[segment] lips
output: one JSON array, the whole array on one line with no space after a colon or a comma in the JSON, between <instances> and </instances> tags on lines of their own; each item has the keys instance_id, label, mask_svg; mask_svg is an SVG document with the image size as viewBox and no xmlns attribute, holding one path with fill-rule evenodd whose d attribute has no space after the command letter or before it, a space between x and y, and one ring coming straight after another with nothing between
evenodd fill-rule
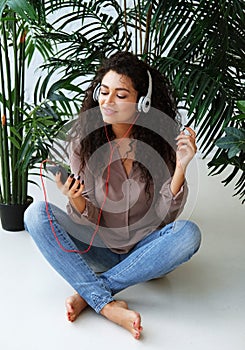
<instances>
[{"instance_id":1,"label":"lips","mask_svg":"<svg viewBox=\"0 0 245 350\"><path fill-rule=\"evenodd\" d=\"M109 116L110 116L116 113L116 111L110 108L102 108L103 113Z\"/></svg>"}]
</instances>

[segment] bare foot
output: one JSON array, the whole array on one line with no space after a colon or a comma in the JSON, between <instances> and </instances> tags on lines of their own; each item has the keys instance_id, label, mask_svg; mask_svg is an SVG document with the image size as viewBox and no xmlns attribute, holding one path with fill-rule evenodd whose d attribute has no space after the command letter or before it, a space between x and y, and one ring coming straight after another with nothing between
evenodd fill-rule
<instances>
[{"instance_id":1,"label":"bare foot","mask_svg":"<svg viewBox=\"0 0 245 350\"><path fill-rule=\"evenodd\" d=\"M132 335L133 335L135 339L139 339L141 334L141 332L143 329L141 326L141 318L139 313L132 310L129 310L128 307L127 303L123 301L114 301L104 306L106 307L101 310L101 314L106 317L106 318L130 331Z\"/></svg>"},{"instance_id":2,"label":"bare foot","mask_svg":"<svg viewBox=\"0 0 245 350\"><path fill-rule=\"evenodd\" d=\"M67 317L69 321L74 322L80 314L82 311L82 310L86 308L87 304L87 302L77 293L75 293L75 294L67 298L65 303L67 312Z\"/></svg>"}]
</instances>

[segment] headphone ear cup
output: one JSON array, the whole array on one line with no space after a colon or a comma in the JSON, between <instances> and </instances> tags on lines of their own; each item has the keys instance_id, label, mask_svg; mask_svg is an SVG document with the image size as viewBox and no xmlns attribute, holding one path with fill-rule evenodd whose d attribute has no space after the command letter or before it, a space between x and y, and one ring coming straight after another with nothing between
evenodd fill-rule
<instances>
[{"instance_id":1,"label":"headphone ear cup","mask_svg":"<svg viewBox=\"0 0 245 350\"><path fill-rule=\"evenodd\" d=\"M148 113L150 109L151 105L151 99L146 96L141 96L143 97L140 97L138 104L138 110L139 112L143 111L144 113Z\"/></svg>"},{"instance_id":2,"label":"headphone ear cup","mask_svg":"<svg viewBox=\"0 0 245 350\"><path fill-rule=\"evenodd\" d=\"M142 110L144 113L148 113L151 107L151 99L146 96L146 98L145 96L142 102Z\"/></svg>"},{"instance_id":3,"label":"headphone ear cup","mask_svg":"<svg viewBox=\"0 0 245 350\"><path fill-rule=\"evenodd\" d=\"M140 97L140 98L138 102L138 108L137 108L139 112L142 112L143 110L143 106L144 96Z\"/></svg>"},{"instance_id":4,"label":"headphone ear cup","mask_svg":"<svg viewBox=\"0 0 245 350\"><path fill-rule=\"evenodd\" d=\"M93 92L93 99L96 103L99 99L100 89L100 84L98 84L95 88Z\"/></svg>"},{"instance_id":5,"label":"headphone ear cup","mask_svg":"<svg viewBox=\"0 0 245 350\"><path fill-rule=\"evenodd\" d=\"M148 113L151 107L151 103L152 87L152 80L150 72L147 69L147 72L149 80L148 91L146 96L141 96L138 102L138 110L139 112L143 111L144 113Z\"/></svg>"}]
</instances>

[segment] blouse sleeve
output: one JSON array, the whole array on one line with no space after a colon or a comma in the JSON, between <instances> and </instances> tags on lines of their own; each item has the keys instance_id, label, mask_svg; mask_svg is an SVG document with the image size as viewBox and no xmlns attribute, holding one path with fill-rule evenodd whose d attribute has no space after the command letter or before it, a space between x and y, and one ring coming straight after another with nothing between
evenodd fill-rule
<instances>
[{"instance_id":1,"label":"blouse sleeve","mask_svg":"<svg viewBox=\"0 0 245 350\"><path fill-rule=\"evenodd\" d=\"M70 216L73 221L79 224L84 225L89 225L90 223L97 224L99 214L99 210L101 210L97 207L87 199L86 200L86 205L85 209L83 213L78 212L71 204L69 201L66 206L66 207L68 215Z\"/></svg>"},{"instance_id":2,"label":"blouse sleeve","mask_svg":"<svg viewBox=\"0 0 245 350\"><path fill-rule=\"evenodd\" d=\"M163 185L159 192L159 197L156 203L156 207L155 207L157 215L162 221L165 225L173 221L180 215L184 208L185 203L186 203L188 192L188 187L186 181L185 182L182 186L179 191L176 195L173 195L170 185L171 185L172 178L169 178Z\"/></svg>"}]
</instances>

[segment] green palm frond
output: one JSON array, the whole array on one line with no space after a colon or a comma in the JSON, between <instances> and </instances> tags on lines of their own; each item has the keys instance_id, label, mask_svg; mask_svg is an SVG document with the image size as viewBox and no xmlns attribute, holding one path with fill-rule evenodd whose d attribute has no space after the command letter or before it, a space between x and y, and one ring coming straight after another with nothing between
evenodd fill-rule
<instances>
[{"instance_id":1,"label":"green palm frond","mask_svg":"<svg viewBox=\"0 0 245 350\"><path fill-rule=\"evenodd\" d=\"M227 154L227 150L217 147L216 141L224 136L226 128L244 128L244 121L240 122L234 120L237 110L236 102L244 98L244 49L245 45L244 20L244 12L245 6L243 0L222 0L216 1L196 0L138 0L126 1L90 0L86 1L52 0L3 0L0 5L0 14L5 6L9 6L33 28L36 36L27 38L27 53L30 62L35 49L39 49L44 59L42 66L43 73L34 90L35 104L47 98L69 115L73 109L78 110L86 87L103 58L118 50L128 50L136 53L167 76L173 84L179 106L187 112L188 123L192 123L197 128L200 147L204 156L215 153L209 165L213 174L222 172L227 166L232 165L231 174L223 181L226 184L238 177L235 187L236 193L244 194L245 185L243 171L244 156L243 151L230 159ZM59 77L58 82L52 82L55 76ZM50 18L58 18L51 23ZM69 97L73 90L73 99Z\"/></svg>"},{"instance_id":2,"label":"green palm frond","mask_svg":"<svg viewBox=\"0 0 245 350\"><path fill-rule=\"evenodd\" d=\"M60 49L54 57L50 58L48 62L41 67L45 70L48 67L48 73L40 86L39 99L46 90L53 75L59 73L64 83L63 87L66 91L69 85L72 86L72 81L78 80L77 89L73 83L73 90L80 104L80 99L84 92L83 86L86 86L87 82L86 78L81 80L81 76L85 77L93 74L102 60L113 52L120 50L125 50L132 44L131 39L131 34L126 35L124 30L123 11L116 1L105 1L97 2L92 1L79 4L79 8L75 8L72 12L66 13L58 18L52 25L57 28L43 34L49 40L53 41ZM50 88L53 92L62 90L56 83ZM114 9L114 15L109 14L104 11L109 6ZM74 25L74 30L67 29Z\"/></svg>"},{"instance_id":3,"label":"green palm frond","mask_svg":"<svg viewBox=\"0 0 245 350\"><path fill-rule=\"evenodd\" d=\"M49 102L55 106L55 113L51 113L51 108L42 109L42 117L39 118L40 122L38 132L34 132L38 119L38 114L35 106L30 107L26 100L25 94L26 86L26 78L29 66L37 52L41 53L43 60L45 60L53 54L53 47L48 40L42 40L40 34L43 29L43 25L47 30L46 22L44 1L8 0L2 0L0 5L0 110L2 121L0 129L0 160L1 164L0 198L1 202L8 204L26 203L29 177L29 171L35 166L34 162L40 162L47 154L47 150L57 129L62 123L60 110L55 105L57 101ZM46 124L46 131L49 136L48 142L41 128L41 123ZM28 128L27 119L33 123L32 128ZM43 142L41 147L40 140ZM44 118L46 112L47 117Z\"/></svg>"}]
</instances>

